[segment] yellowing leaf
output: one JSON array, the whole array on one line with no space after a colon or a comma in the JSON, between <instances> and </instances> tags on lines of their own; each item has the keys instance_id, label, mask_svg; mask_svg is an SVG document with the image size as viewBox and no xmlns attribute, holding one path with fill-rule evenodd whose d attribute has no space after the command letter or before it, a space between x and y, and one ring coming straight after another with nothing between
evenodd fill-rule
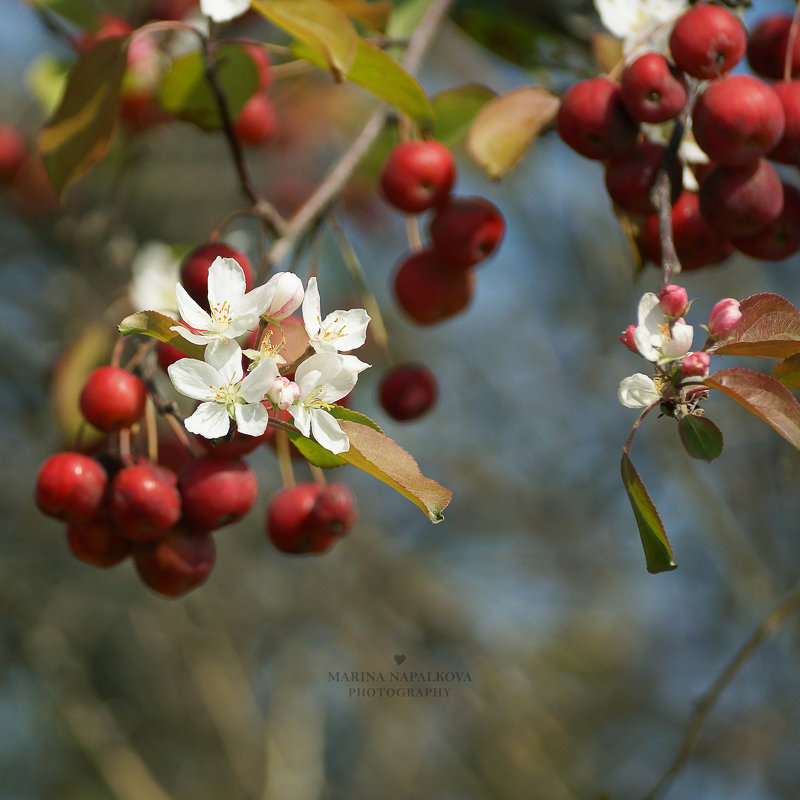
<instances>
[{"instance_id":1,"label":"yellowing leaf","mask_svg":"<svg viewBox=\"0 0 800 800\"><path fill-rule=\"evenodd\" d=\"M622 479L630 501L639 532L646 560L647 572L656 573L672 570L677 566L673 560L673 552L658 512L641 478L632 463L627 453L623 453L621 468Z\"/></svg>"},{"instance_id":2,"label":"yellowing leaf","mask_svg":"<svg viewBox=\"0 0 800 800\"><path fill-rule=\"evenodd\" d=\"M187 340L170 328L179 324L175 319L155 311L147 310L134 313L125 318L118 326L119 335L141 334L150 336L172 345L188 356L194 358L203 359L204 348Z\"/></svg>"},{"instance_id":3,"label":"yellowing leaf","mask_svg":"<svg viewBox=\"0 0 800 800\"><path fill-rule=\"evenodd\" d=\"M80 58L69 76L66 89L58 109L40 132L39 143L45 165L54 187L60 193L106 153L115 129L122 81L126 67L129 37L111 37L100 41Z\"/></svg>"},{"instance_id":4,"label":"yellowing leaf","mask_svg":"<svg viewBox=\"0 0 800 800\"><path fill-rule=\"evenodd\" d=\"M527 151L533 141L545 127L552 123L558 111L560 99L542 87L522 87L489 101L477 115L470 129L467 144L470 153L477 163L483 167L492 178L498 178L511 169Z\"/></svg>"},{"instance_id":5,"label":"yellowing leaf","mask_svg":"<svg viewBox=\"0 0 800 800\"><path fill-rule=\"evenodd\" d=\"M344 13L330 3L323 0L253 0L252 7L276 25L309 47L321 58L337 80L342 80L348 73L356 56L359 38L353 25Z\"/></svg>"},{"instance_id":6,"label":"yellowing leaf","mask_svg":"<svg viewBox=\"0 0 800 800\"><path fill-rule=\"evenodd\" d=\"M768 424L796 448L800 448L800 405L792 393L774 378L755 371L743 368L731 368L718 371L706 378L704 382L706 386L723 392Z\"/></svg>"},{"instance_id":7,"label":"yellowing leaf","mask_svg":"<svg viewBox=\"0 0 800 800\"><path fill-rule=\"evenodd\" d=\"M377 2L366 2L366 0L327 0L350 18L363 23L374 30L381 31L385 30L388 20L392 13L393 9L392 3L387 0L377 0Z\"/></svg>"},{"instance_id":8,"label":"yellowing leaf","mask_svg":"<svg viewBox=\"0 0 800 800\"><path fill-rule=\"evenodd\" d=\"M775 366L772 372L772 377L779 381L783 385L791 389L800 389L800 352L782 361Z\"/></svg>"}]
</instances>

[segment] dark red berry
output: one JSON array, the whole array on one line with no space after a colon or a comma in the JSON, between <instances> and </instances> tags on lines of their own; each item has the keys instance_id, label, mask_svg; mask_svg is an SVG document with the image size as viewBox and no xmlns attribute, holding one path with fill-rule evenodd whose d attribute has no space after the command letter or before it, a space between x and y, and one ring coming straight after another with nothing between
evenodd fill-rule
<instances>
[{"instance_id":1,"label":"dark red berry","mask_svg":"<svg viewBox=\"0 0 800 800\"><path fill-rule=\"evenodd\" d=\"M194 526L203 530L213 530L240 520L250 509L256 498L258 489L256 477L247 464L236 458L219 458L212 456L205 456L187 464L179 474L178 485L183 504L183 513L186 520Z\"/></svg>"},{"instance_id":2,"label":"dark red berry","mask_svg":"<svg viewBox=\"0 0 800 800\"><path fill-rule=\"evenodd\" d=\"M655 210L651 194L666 154L666 147L643 139L630 151L609 161L606 166L605 177L606 189L612 200L623 210L633 214L646 214ZM670 164L670 182L673 200L679 196L682 186L682 165L678 158L673 158Z\"/></svg>"},{"instance_id":3,"label":"dark red berry","mask_svg":"<svg viewBox=\"0 0 800 800\"><path fill-rule=\"evenodd\" d=\"M130 540L140 542L152 541L161 537L179 520L181 513L181 498L175 485L174 473L165 468L146 464L138 464L121 469L112 481L110 489L110 510L123 535Z\"/></svg>"},{"instance_id":4,"label":"dark red berry","mask_svg":"<svg viewBox=\"0 0 800 800\"><path fill-rule=\"evenodd\" d=\"M356 523L358 518L354 496L351 490L345 483L328 483L321 489L309 514L308 525L315 531L319 541L329 540L330 545L350 531Z\"/></svg>"},{"instance_id":5,"label":"dark red berry","mask_svg":"<svg viewBox=\"0 0 800 800\"><path fill-rule=\"evenodd\" d=\"M35 501L38 508L45 514L66 521L87 521L97 514L102 504L107 483L107 473L98 462L84 454L73 452L60 452L49 457L41 466L37 477L35 489Z\"/></svg>"},{"instance_id":6,"label":"dark red berry","mask_svg":"<svg viewBox=\"0 0 800 800\"><path fill-rule=\"evenodd\" d=\"M642 55L625 68L621 81L622 98L628 111L634 119L649 123L660 123L674 118L683 108L687 100L686 81L682 75L661 53L649 52Z\"/></svg>"},{"instance_id":7,"label":"dark red berry","mask_svg":"<svg viewBox=\"0 0 800 800\"><path fill-rule=\"evenodd\" d=\"M67 528L67 538L69 549L76 558L85 563L102 568L113 566L126 558L131 551L131 543L120 534L115 523L108 513L101 513L90 520L83 522L71 522Z\"/></svg>"},{"instance_id":8,"label":"dark red berry","mask_svg":"<svg viewBox=\"0 0 800 800\"><path fill-rule=\"evenodd\" d=\"M696 78L705 79L717 78L732 69L744 56L747 40L745 29L739 19L730 11L720 6L699 3L684 13L676 22L669 39L669 47L674 62L679 69Z\"/></svg>"},{"instance_id":9,"label":"dark red berry","mask_svg":"<svg viewBox=\"0 0 800 800\"><path fill-rule=\"evenodd\" d=\"M379 387L379 400L385 411L394 419L404 421L418 418L431 409L435 403L438 395L438 388L435 376L429 368L421 364L403 364L393 368L384 375Z\"/></svg>"},{"instance_id":10,"label":"dark red berry","mask_svg":"<svg viewBox=\"0 0 800 800\"><path fill-rule=\"evenodd\" d=\"M502 239L505 229L505 221L499 209L489 201L481 197L453 197L438 209L431 222L430 231L434 249L449 266L458 269L466 269L480 262L493 253Z\"/></svg>"},{"instance_id":11,"label":"dark red berry","mask_svg":"<svg viewBox=\"0 0 800 800\"><path fill-rule=\"evenodd\" d=\"M800 191L792 185L784 182L783 187L783 208L778 218L759 232L748 237L732 238L732 243L736 249L752 257L763 260L774 261L782 260L800 251Z\"/></svg>"},{"instance_id":12,"label":"dark red berry","mask_svg":"<svg viewBox=\"0 0 800 800\"><path fill-rule=\"evenodd\" d=\"M80 410L87 421L103 432L113 432L132 426L143 416L148 391L141 379L121 368L112 366L103 366L92 372L85 383L79 398Z\"/></svg>"},{"instance_id":13,"label":"dark red berry","mask_svg":"<svg viewBox=\"0 0 800 800\"><path fill-rule=\"evenodd\" d=\"M137 545L134 550L134 560L137 572L144 583L159 594L169 597L179 597L200 585L206 580L215 562L216 554L214 542L211 535L180 528L169 533L161 539L150 544Z\"/></svg>"},{"instance_id":14,"label":"dark red berry","mask_svg":"<svg viewBox=\"0 0 800 800\"><path fill-rule=\"evenodd\" d=\"M748 37L747 50L748 61L754 72L771 79L781 79L784 75L785 62L792 21L792 15L778 13L766 17L753 28ZM793 46L790 69L790 77L800 75L800 36L796 36Z\"/></svg>"},{"instance_id":15,"label":"dark red berry","mask_svg":"<svg viewBox=\"0 0 800 800\"><path fill-rule=\"evenodd\" d=\"M240 112L235 124L235 132L242 143L255 145L264 144L272 138L276 128L276 114L269 98L264 92L258 92L249 98Z\"/></svg>"},{"instance_id":16,"label":"dark red berry","mask_svg":"<svg viewBox=\"0 0 800 800\"><path fill-rule=\"evenodd\" d=\"M770 160L792 165L800 166L800 79L790 81L781 81L773 84L772 89L778 98L783 108L785 124L782 137L767 155Z\"/></svg>"},{"instance_id":17,"label":"dark red berry","mask_svg":"<svg viewBox=\"0 0 800 800\"><path fill-rule=\"evenodd\" d=\"M22 134L16 127L0 123L0 181L6 182L11 180L24 161L27 150L27 144Z\"/></svg>"},{"instance_id":18,"label":"dark red berry","mask_svg":"<svg viewBox=\"0 0 800 800\"><path fill-rule=\"evenodd\" d=\"M454 159L449 149L444 145L434 140L402 142L394 148L385 162L380 178L381 187L386 198L393 206L408 213L419 213L441 204L448 196L455 182L456 170Z\"/></svg>"}]
</instances>

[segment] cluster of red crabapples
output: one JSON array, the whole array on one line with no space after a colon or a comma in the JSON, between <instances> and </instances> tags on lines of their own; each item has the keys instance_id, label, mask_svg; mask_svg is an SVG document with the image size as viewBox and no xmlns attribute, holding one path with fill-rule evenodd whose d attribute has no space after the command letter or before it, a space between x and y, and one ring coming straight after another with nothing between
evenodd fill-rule
<instances>
[{"instance_id":1,"label":"cluster of red crabapples","mask_svg":"<svg viewBox=\"0 0 800 800\"><path fill-rule=\"evenodd\" d=\"M167 597L179 597L205 581L216 560L213 532L240 519L252 508L258 493L257 477L242 457L263 444L273 444L277 429L270 424L262 436L254 437L236 433L228 441L212 442L196 436L197 452L181 449L175 468L127 453L104 453L96 457L73 451L58 452L44 461L36 479L35 500L41 512L65 522L69 550L81 561L99 567L110 567L131 556L140 579L153 590ZM353 493L344 483L301 482L278 491L269 501L265 532L276 549L287 554L324 553L355 526L357 515ZM137 375L118 366L102 366L89 375L79 397L80 411L88 424L111 437L139 430L147 403L148 385ZM209 243L194 250L182 265L182 284L198 302L208 303L208 267L218 255L237 258L250 284L255 276L247 256L221 243ZM162 370L183 354L169 345L159 342L156 359ZM278 411L273 412L281 421L287 421ZM293 326L287 323L290 338Z\"/></svg>"},{"instance_id":2,"label":"cluster of red crabapples","mask_svg":"<svg viewBox=\"0 0 800 800\"><path fill-rule=\"evenodd\" d=\"M428 229L430 244L424 249L403 257L395 272L393 286L397 302L408 317L417 324L427 326L446 320L464 310L471 300L475 285L475 267L495 251L505 232L505 221L499 209L485 198L476 196L453 196L452 191L456 181L456 165L450 149L436 140L402 141L392 150L382 168L380 183L384 198L397 210L413 215L432 211ZM379 390L381 403L389 415L398 420L409 420L420 416L431 408L437 398L437 386L432 372L422 364L404 364L390 370L384 377Z\"/></svg>"},{"instance_id":3,"label":"cluster of red crabapples","mask_svg":"<svg viewBox=\"0 0 800 800\"><path fill-rule=\"evenodd\" d=\"M607 193L621 211L642 217L641 247L645 257L660 265L662 245L652 191L660 170L666 167L671 180L673 241L682 268L691 270L722 261L735 250L762 260L781 260L800 250L800 190L782 178L772 162L800 167L800 80L790 79L800 73L800 36L795 38L791 56L787 56L792 18L782 14L767 17L748 35L740 19L725 7L698 3L677 19L669 38L669 60L662 52L645 52L626 64L619 82L603 76L579 82L565 94L556 123L561 139L583 156L604 162ZM688 125L710 163L693 165L698 191L682 190L682 162L662 144L649 140L642 124L657 125L677 120ZM747 74L728 74L746 56L751 69L766 80Z\"/></svg>"}]
</instances>

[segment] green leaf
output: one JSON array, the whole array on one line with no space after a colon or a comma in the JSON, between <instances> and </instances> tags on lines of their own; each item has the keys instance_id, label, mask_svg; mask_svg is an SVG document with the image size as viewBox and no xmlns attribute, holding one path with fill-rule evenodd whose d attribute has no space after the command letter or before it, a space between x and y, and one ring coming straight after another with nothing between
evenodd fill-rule
<instances>
[{"instance_id":1,"label":"green leaf","mask_svg":"<svg viewBox=\"0 0 800 800\"><path fill-rule=\"evenodd\" d=\"M747 298L740 303L742 319L729 335L709 348L708 352L723 355L738 355L777 358L784 358L800 352L800 311L785 298L773 293L762 293Z\"/></svg>"},{"instance_id":2,"label":"green leaf","mask_svg":"<svg viewBox=\"0 0 800 800\"><path fill-rule=\"evenodd\" d=\"M542 130L554 121L560 104L560 99L542 87L531 86L519 88L491 100L479 111L470 128L467 144L470 153L476 162L483 167L492 178L498 178L510 170L522 157Z\"/></svg>"},{"instance_id":3,"label":"green leaf","mask_svg":"<svg viewBox=\"0 0 800 800\"><path fill-rule=\"evenodd\" d=\"M347 462L323 447L313 440L304 436L298 432L292 431L286 431L291 442L306 459L312 464L323 469L330 469L345 465Z\"/></svg>"},{"instance_id":4,"label":"green leaf","mask_svg":"<svg viewBox=\"0 0 800 800\"><path fill-rule=\"evenodd\" d=\"M701 460L712 461L721 454L723 447L723 436L718 427L710 419L693 415L686 415L678 422L678 429L681 441L688 454L693 458Z\"/></svg>"},{"instance_id":5,"label":"green leaf","mask_svg":"<svg viewBox=\"0 0 800 800\"><path fill-rule=\"evenodd\" d=\"M351 68L346 74L346 78L402 111L414 120L423 131L432 130L434 123L434 112L430 102L418 81L405 71L401 65L387 53L359 38L357 46L357 53ZM301 41L292 47L294 53L316 65L324 68L325 64L314 50Z\"/></svg>"},{"instance_id":6,"label":"green leaf","mask_svg":"<svg viewBox=\"0 0 800 800\"><path fill-rule=\"evenodd\" d=\"M637 524L643 548L648 572L657 573L672 570L677 566L673 560L673 552L658 512L644 484L627 454L623 452L621 467L622 480L629 498Z\"/></svg>"},{"instance_id":7,"label":"green leaf","mask_svg":"<svg viewBox=\"0 0 800 800\"><path fill-rule=\"evenodd\" d=\"M435 117L435 125L434 132L435 138L450 147L457 143L466 136L469 127L478 112L488 102L497 95L488 88L479 84L469 84L464 86L442 91L431 99Z\"/></svg>"},{"instance_id":8,"label":"green leaf","mask_svg":"<svg viewBox=\"0 0 800 800\"><path fill-rule=\"evenodd\" d=\"M127 60L127 53L130 37L111 37L100 41L79 59L69 76L66 89L59 107L42 129L39 139L40 148L48 174L56 190L60 193L107 152L116 125L121 87Z\"/></svg>"},{"instance_id":9,"label":"green leaf","mask_svg":"<svg viewBox=\"0 0 800 800\"><path fill-rule=\"evenodd\" d=\"M800 389L800 352L780 362L773 368L772 377L779 381L783 385L791 389Z\"/></svg>"},{"instance_id":10,"label":"green leaf","mask_svg":"<svg viewBox=\"0 0 800 800\"><path fill-rule=\"evenodd\" d=\"M379 425L370 418L361 413L339 405L335 405L328 410L331 415L340 420L355 422L367 426L380 433L384 433Z\"/></svg>"},{"instance_id":11,"label":"green leaf","mask_svg":"<svg viewBox=\"0 0 800 800\"><path fill-rule=\"evenodd\" d=\"M433 523L443 520L442 512L452 498L452 493L435 481L422 475L414 458L405 450L382 433L369 426L347 420L341 420L340 426L350 439L350 450L339 455L343 460L372 475L401 493L424 511Z\"/></svg>"},{"instance_id":12,"label":"green leaf","mask_svg":"<svg viewBox=\"0 0 800 800\"><path fill-rule=\"evenodd\" d=\"M276 25L310 48L333 74L337 80L342 80L350 70L356 57L359 38L354 26L343 12L324 0L253 0L252 7Z\"/></svg>"},{"instance_id":13,"label":"green leaf","mask_svg":"<svg viewBox=\"0 0 800 800\"><path fill-rule=\"evenodd\" d=\"M800 405L791 392L774 378L755 371L743 368L731 368L718 371L706 378L704 384L710 388L720 390L726 394L769 425L794 446L800 449Z\"/></svg>"},{"instance_id":14,"label":"green leaf","mask_svg":"<svg viewBox=\"0 0 800 800\"><path fill-rule=\"evenodd\" d=\"M155 311L140 311L126 317L118 326L118 330L121 335L141 334L153 337L174 347L192 358L203 359L204 348L189 341L170 328L179 324L176 320L168 316Z\"/></svg>"},{"instance_id":15,"label":"green leaf","mask_svg":"<svg viewBox=\"0 0 800 800\"><path fill-rule=\"evenodd\" d=\"M181 119L207 131L219 130L223 125L215 95L207 79L202 53L191 52L175 60L165 76L160 89L159 100L164 109ZM215 52L217 81L225 98L232 118L236 119L244 105L258 88L258 72L253 60L243 47L235 44L222 44Z\"/></svg>"},{"instance_id":16,"label":"green leaf","mask_svg":"<svg viewBox=\"0 0 800 800\"><path fill-rule=\"evenodd\" d=\"M57 14L66 20L85 30L94 30L97 26L99 11L95 0L34 0L34 5L44 8Z\"/></svg>"},{"instance_id":17,"label":"green leaf","mask_svg":"<svg viewBox=\"0 0 800 800\"><path fill-rule=\"evenodd\" d=\"M378 0L374 2L367 2L367 0L327 0L350 18L363 23L370 28L377 31L385 31L387 23L393 11L392 3L388 0Z\"/></svg>"}]
</instances>

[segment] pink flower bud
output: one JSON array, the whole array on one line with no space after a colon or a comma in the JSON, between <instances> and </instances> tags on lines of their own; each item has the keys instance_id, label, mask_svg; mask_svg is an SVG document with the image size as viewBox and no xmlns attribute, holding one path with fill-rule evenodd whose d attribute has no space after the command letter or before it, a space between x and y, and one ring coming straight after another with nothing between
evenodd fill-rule
<instances>
[{"instance_id":1,"label":"pink flower bud","mask_svg":"<svg viewBox=\"0 0 800 800\"><path fill-rule=\"evenodd\" d=\"M705 377L708 373L710 362L710 356L704 352L693 352L685 356L680 363L680 370L682 375L687 377L694 376Z\"/></svg>"},{"instance_id":2,"label":"pink flower bud","mask_svg":"<svg viewBox=\"0 0 800 800\"><path fill-rule=\"evenodd\" d=\"M267 396L271 402L281 410L287 410L300 396L300 389L296 383L283 376L277 377L267 393Z\"/></svg>"},{"instance_id":3,"label":"pink flower bud","mask_svg":"<svg viewBox=\"0 0 800 800\"><path fill-rule=\"evenodd\" d=\"M685 288L673 284L669 284L658 294L661 309L666 316L675 318L679 317L686 311L688 304L688 296Z\"/></svg>"},{"instance_id":4,"label":"pink flower bud","mask_svg":"<svg viewBox=\"0 0 800 800\"><path fill-rule=\"evenodd\" d=\"M636 325L631 324L619 337L620 341L633 352L638 354L639 352L634 340L634 333L636 329Z\"/></svg>"},{"instance_id":5,"label":"pink flower bud","mask_svg":"<svg viewBox=\"0 0 800 800\"><path fill-rule=\"evenodd\" d=\"M726 298L717 302L711 310L707 327L710 335L714 337L720 337L729 332L736 327L742 318L739 302L732 298Z\"/></svg>"},{"instance_id":6,"label":"pink flower bud","mask_svg":"<svg viewBox=\"0 0 800 800\"><path fill-rule=\"evenodd\" d=\"M299 308L304 298L304 291L302 283L295 274L288 272L278 272L265 284L272 289L272 295L268 306L264 314L274 320L282 320Z\"/></svg>"}]
</instances>

